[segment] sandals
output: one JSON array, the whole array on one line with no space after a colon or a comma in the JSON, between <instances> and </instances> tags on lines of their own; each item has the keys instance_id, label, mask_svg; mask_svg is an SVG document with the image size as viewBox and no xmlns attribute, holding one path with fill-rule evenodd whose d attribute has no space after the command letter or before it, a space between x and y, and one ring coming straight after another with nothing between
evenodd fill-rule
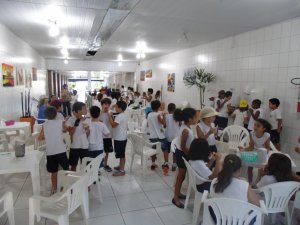
<instances>
[{"instance_id":1,"label":"sandals","mask_svg":"<svg viewBox=\"0 0 300 225\"><path fill-rule=\"evenodd\" d=\"M173 204L177 207L181 209L185 208L184 207L184 206L181 202L178 204L176 204L176 202L173 198L172 200L172 204Z\"/></svg>"}]
</instances>

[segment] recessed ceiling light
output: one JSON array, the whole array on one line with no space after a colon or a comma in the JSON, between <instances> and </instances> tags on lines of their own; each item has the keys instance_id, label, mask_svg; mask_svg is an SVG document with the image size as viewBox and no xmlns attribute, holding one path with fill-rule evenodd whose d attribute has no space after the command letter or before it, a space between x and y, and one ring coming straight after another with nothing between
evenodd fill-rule
<instances>
[{"instance_id":1,"label":"recessed ceiling light","mask_svg":"<svg viewBox=\"0 0 300 225\"><path fill-rule=\"evenodd\" d=\"M66 59L64 59L64 64L68 64L68 60Z\"/></svg>"},{"instance_id":2,"label":"recessed ceiling light","mask_svg":"<svg viewBox=\"0 0 300 225\"><path fill-rule=\"evenodd\" d=\"M122 61L123 59L123 58L122 54L119 54L118 57L118 61Z\"/></svg>"},{"instance_id":3,"label":"recessed ceiling light","mask_svg":"<svg viewBox=\"0 0 300 225\"><path fill-rule=\"evenodd\" d=\"M49 36L54 37L58 36L60 32L60 31L56 23L57 22L55 22L51 24L49 31Z\"/></svg>"},{"instance_id":4,"label":"recessed ceiling light","mask_svg":"<svg viewBox=\"0 0 300 225\"><path fill-rule=\"evenodd\" d=\"M124 64L122 62L118 62L118 66L120 67Z\"/></svg>"},{"instance_id":5,"label":"recessed ceiling light","mask_svg":"<svg viewBox=\"0 0 300 225\"><path fill-rule=\"evenodd\" d=\"M69 52L68 51L66 48L62 48L64 49L61 49L61 53L64 57L68 57L69 56Z\"/></svg>"}]
</instances>

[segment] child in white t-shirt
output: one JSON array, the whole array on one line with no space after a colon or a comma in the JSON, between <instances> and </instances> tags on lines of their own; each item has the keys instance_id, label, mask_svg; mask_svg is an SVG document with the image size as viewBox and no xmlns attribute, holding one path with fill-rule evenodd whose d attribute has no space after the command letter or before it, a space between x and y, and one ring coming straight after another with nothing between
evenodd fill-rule
<instances>
[{"instance_id":1,"label":"child in white t-shirt","mask_svg":"<svg viewBox=\"0 0 300 225\"><path fill-rule=\"evenodd\" d=\"M47 165L47 170L51 175L51 179L52 185L51 194L54 194L57 190L57 172L60 165L64 170L69 170L69 163L66 152L66 147L63 140L63 132L65 129L63 125L63 120L56 119L57 115L57 111L55 107L50 106L45 109L45 117L47 120L43 125L42 129L39 136L40 141L45 139L46 143Z\"/></svg>"},{"instance_id":2,"label":"child in white t-shirt","mask_svg":"<svg viewBox=\"0 0 300 225\"><path fill-rule=\"evenodd\" d=\"M263 118L263 113L261 107L261 101L258 99L256 99L252 101L252 105L250 109L248 110L250 115L249 121L248 124L248 130L251 131L255 128L254 127L255 121L256 121L261 118Z\"/></svg>"},{"instance_id":3,"label":"child in white t-shirt","mask_svg":"<svg viewBox=\"0 0 300 225\"><path fill-rule=\"evenodd\" d=\"M66 123L66 126L70 134L71 138L71 142L69 158L69 162L71 166L71 171L76 171L77 164L79 159L81 160L88 155L88 150L89 144L88 137L90 132L88 122L85 117L86 113L87 115L87 110L86 105L82 102L75 102L72 108L73 116L68 119Z\"/></svg>"},{"instance_id":4,"label":"child in white t-shirt","mask_svg":"<svg viewBox=\"0 0 300 225\"><path fill-rule=\"evenodd\" d=\"M240 101L239 108L235 109L231 116L234 117L234 121L233 125L241 126L244 127L246 123L247 125L248 119L248 112L247 114L248 105L247 100L243 100L245 99L241 100Z\"/></svg>"},{"instance_id":5,"label":"child in white t-shirt","mask_svg":"<svg viewBox=\"0 0 300 225\"><path fill-rule=\"evenodd\" d=\"M264 148L268 150L270 149L270 135L268 132L270 129L270 125L266 120L262 119L258 119L255 123L254 127L254 131L251 131L250 134L250 138L249 147L246 148L240 147L241 152L242 151L252 151L255 149ZM253 179L253 167L248 167L248 180L250 184L252 183Z\"/></svg>"},{"instance_id":6,"label":"child in white t-shirt","mask_svg":"<svg viewBox=\"0 0 300 225\"><path fill-rule=\"evenodd\" d=\"M225 94L224 100L221 104L217 106L217 110L219 113L217 117L216 118L215 123L217 127L218 125L218 129L222 130L226 128L228 124L228 118L231 113L232 113L231 108L231 103L232 93L231 91L227 91Z\"/></svg>"},{"instance_id":7,"label":"child in white t-shirt","mask_svg":"<svg viewBox=\"0 0 300 225\"><path fill-rule=\"evenodd\" d=\"M112 169L108 164L109 153L111 153L113 152L112 135L112 129L111 125L109 121L110 114L109 109L110 109L111 101L109 98L104 98L101 100L101 104L102 110L100 114L99 120L104 123L107 127L109 129L110 133L109 135L103 138L104 148L105 155L104 158L103 167L106 172L112 172Z\"/></svg>"},{"instance_id":8,"label":"child in white t-shirt","mask_svg":"<svg viewBox=\"0 0 300 225\"><path fill-rule=\"evenodd\" d=\"M271 133L270 131L271 139L272 143L275 145L276 149L280 151L281 148L280 143L280 135L282 128L282 117L281 112L278 107L279 107L280 103L279 99L275 98L273 98L269 100L269 104L270 112L269 116L268 121L271 125Z\"/></svg>"},{"instance_id":9,"label":"child in white t-shirt","mask_svg":"<svg viewBox=\"0 0 300 225\"><path fill-rule=\"evenodd\" d=\"M96 106L92 106L90 109L91 120L90 127L90 134L88 138L89 140L89 149L88 156L92 158L96 158L98 155L103 154L104 145L103 142L103 138L109 135L110 135L110 131L104 123L99 121L100 112L100 108Z\"/></svg>"},{"instance_id":10,"label":"child in white t-shirt","mask_svg":"<svg viewBox=\"0 0 300 225\"><path fill-rule=\"evenodd\" d=\"M165 129L165 134L167 141L167 146L169 150L169 153L171 150L171 143L174 139L178 137L180 127L180 123L174 120L174 115L173 115L176 109L176 105L174 103L170 103L168 106L168 113L166 116L165 122L166 120ZM172 171L176 171L177 166L176 161L176 159L174 153L173 154L173 160Z\"/></svg>"},{"instance_id":11,"label":"child in white t-shirt","mask_svg":"<svg viewBox=\"0 0 300 225\"><path fill-rule=\"evenodd\" d=\"M113 134L115 155L117 159L120 159L119 165L115 167L114 166L115 171L112 176L124 176L125 174L125 155L127 140L127 131L128 123L126 114L123 112L127 109L127 104L123 101L118 101L116 104L116 112L120 114L116 115L115 120L113 117L113 113L110 114L109 120L111 125L113 129Z\"/></svg>"}]
</instances>

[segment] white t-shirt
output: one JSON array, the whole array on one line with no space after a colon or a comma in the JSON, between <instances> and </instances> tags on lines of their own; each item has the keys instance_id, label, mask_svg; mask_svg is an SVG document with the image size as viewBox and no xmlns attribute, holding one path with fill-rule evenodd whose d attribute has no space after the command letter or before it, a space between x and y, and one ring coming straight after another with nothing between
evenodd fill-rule
<instances>
[{"instance_id":1,"label":"white t-shirt","mask_svg":"<svg viewBox=\"0 0 300 225\"><path fill-rule=\"evenodd\" d=\"M209 180L209 176L211 176L212 172L207 166L205 162L202 160L190 160L189 162L191 166L197 173L200 177L204 178ZM197 185L204 183L203 181L197 181Z\"/></svg>"},{"instance_id":2,"label":"white t-shirt","mask_svg":"<svg viewBox=\"0 0 300 225\"><path fill-rule=\"evenodd\" d=\"M115 128L113 128L113 136L114 140L121 141L127 140L127 117L125 113L124 112L117 115L116 116L114 121L119 125Z\"/></svg>"},{"instance_id":3,"label":"white t-shirt","mask_svg":"<svg viewBox=\"0 0 300 225\"><path fill-rule=\"evenodd\" d=\"M200 128L204 135L205 135L210 131L210 127L206 125L202 120L198 125L199 129ZM215 135L213 134L211 134L207 139L208 144L211 146L216 145Z\"/></svg>"},{"instance_id":4,"label":"white t-shirt","mask_svg":"<svg viewBox=\"0 0 300 225\"><path fill-rule=\"evenodd\" d=\"M110 109L114 111L115 109L114 108L117 103L117 98L116 100L115 98L111 100L111 102Z\"/></svg>"},{"instance_id":5,"label":"white t-shirt","mask_svg":"<svg viewBox=\"0 0 300 225\"><path fill-rule=\"evenodd\" d=\"M85 131L83 124L83 121L80 121L79 125L77 126L73 135L73 140L71 144L70 148L77 149L88 149L89 144L86 132ZM70 127L74 127L75 121L78 119L74 117L71 117L67 120L66 125L66 126ZM86 122L88 122L87 120Z\"/></svg>"},{"instance_id":6,"label":"white t-shirt","mask_svg":"<svg viewBox=\"0 0 300 225\"><path fill-rule=\"evenodd\" d=\"M153 99L152 95L148 95L147 97L151 97L151 100L149 101L146 100L146 108L150 108L149 107L151 108L151 103L153 100Z\"/></svg>"},{"instance_id":7,"label":"white t-shirt","mask_svg":"<svg viewBox=\"0 0 300 225\"><path fill-rule=\"evenodd\" d=\"M276 176L270 175L266 175L261 178L261 179L257 184L257 186L258 188L268 185L275 183L277 183L277 181L275 177Z\"/></svg>"},{"instance_id":8,"label":"white t-shirt","mask_svg":"<svg viewBox=\"0 0 300 225\"><path fill-rule=\"evenodd\" d=\"M192 129L187 126L188 125L182 124L184 125L181 125L179 132L178 138L178 142L176 147L180 150L182 149L180 149L181 147L181 138L182 134L185 129L188 130L189 133L188 136L186 143L186 147L189 149L191 144L195 137L194 136Z\"/></svg>"},{"instance_id":9,"label":"white t-shirt","mask_svg":"<svg viewBox=\"0 0 300 225\"><path fill-rule=\"evenodd\" d=\"M228 118L228 105L232 104L231 103L230 99L229 101L228 101L221 107L219 111L219 115L217 116L222 117ZM225 101L224 99L223 103Z\"/></svg>"},{"instance_id":10,"label":"white t-shirt","mask_svg":"<svg viewBox=\"0 0 300 225\"><path fill-rule=\"evenodd\" d=\"M104 138L112 138L112 129L111 125L109 121L109 113L103 112L103 111L100 113L99 120L103 122L109 130L110 132L111 133Z\"/></svg>"},{"instance_id":11,"label":"white t-shirt","mask_svg":"<svg viewBox=\"0 0 300 225\"><path fill-rule=\"evenodd\" d=\"M254 128L255 120L251 114L250 119L248 125L248 130L252 131ZM258 112L260 112L258 119L260 118L264 118L263 117L262 109L260 108L256 109L253 109L253 113L255 116L256 112L260 111Z\"/></svg>"},{"instance_id":12,"label":"white t-shirt","mask_svg":"<svg viewBox=\"0 0 300 225\"><path fill-rule=\"evenodd\" d=\"M157 112L150 112L148 116L148 123L150 135L150 139L156 139L156 138L160 139L164 139L165 137L163 126L158 120L158 116L161 115Z\"/></svg>"},{"instance_id":13,"label":"white t-shirt","mask_svg":"<svg viewBox=\"0 0 300 225\"><path fill-rule=\"evenodd\" d=\"M260 137L260 138L255 135L254 131L251 131L250 134L252 139L254 143L254 147L257 148L265 148L266 146L265 147L265 143L269 138L270 140L270 134L266 132L265 131L262 137Z\"/></svg>"},{"instance_id":14,"label":"white t-shirt","mask_svg":"<svg viewBox=\"0 0 300 225\"><path fill-rule=\"evenodd\" d=\"M109 130L105 124L101 122L93 122L92 120L90 127L89 143L89 151L103 150L103 138L111 134Z\"/></svg>"},{"instance_id":15,"label":"white t-shirt","mask_svg":"<svg viewBox=\"0 0 300 225\"><path fill-rule=\"evenodd\" d=\"M65 119L62 113L61 112L57 112L56 120L57 119L58 120L65 121Z\"/></svg>"},{"instance_id":16,"label":"white t-shirt","mask_svg":"<svg viewBox=\"0 0 300 225\"><path fill-rule=\"evenodd\" d=\"M166 115L166 124L165 135L167 139L168 142L172 142L177 136L178 138L178 133L180 128L179 123L180 122L176 122L173 117L173 114L170 114Z\"/></svg>"},{"instance_id":17,"label":"white t-shirt","mask_svg":"<svg viewBox=\"0 0 300 225\"><path fill-rule=\"evenodd\" d=\"M66 147L63 140L63 121L58 119L54 120L47 120L44 124L43 122L43 127L46 144L46 153L48 156L53 155L54 155L66 152Z\"/></svg>"},{"instance_id":18,"label":"white t-shirt","mask_svg":"<svg viewBox=\"0 0 300 225\"><path fill-rule=\"evenodd\" d=\"M233 113L232 115L235 115L235 117L233 125L236 125L244 127L244 119L248 117L247 111L245 111L241 112L240 109L236 109Z\"/></svg>"},{"instance_id":19,"label":"white t-shirt","mask_svg":"<svg viewBox=\"0 0 300 225\"><path fill-rule=\"evenodd\" d=\"M272 110L270 111L269 118L268 120L272 127L270 128L273 130L279 129L278 128L278 124L277 120L280 119L282 119L282 115L280 110L278 108L274 110Z\"/></svg>"},{"instance_id":20,"label":"white t-shirt","mask_svg":"<svg viewBox=\"0 0 300 225\"><path fill-rule=\"evenodd\" d=\"M235 178L232 178L231 182L227 188L221 193L215 193L215 188L214 186L217 181L217 178L214 178L211 184L210 193L210 194L212 198L230 198L239 200L243 201L248 202L248 192L249 184L247 181Z\"/></svg>"}]
</instances>

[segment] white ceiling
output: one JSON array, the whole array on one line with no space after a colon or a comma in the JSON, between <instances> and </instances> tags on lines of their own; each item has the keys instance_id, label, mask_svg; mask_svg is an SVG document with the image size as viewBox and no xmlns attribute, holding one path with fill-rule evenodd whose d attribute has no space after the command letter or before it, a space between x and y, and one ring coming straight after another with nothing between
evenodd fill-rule
<instances>
[{"instance_id":1,"label":"white ceiling","mask_svg":"<svg viewBox=\"0 0 300 225\"><path fill-rule=\"evenodd\" d=\"M85 56L89 43L105 30L110 32L101 35L108 37L103 46L92 59L98 61L109 61L116 60L118 53L122 53L124 60L136 61L134 50L136 41L141 40L146 41L151 51L147 55L147 59L166 54L177 50L194 46L226 37L296 17L300 16L300 0L294 0L139 0L59 0L55 1L47 0L0 0L0 22L6 26L36 49L45 58L53 59L62 58L60 51L58 38L52 38L48 36L49 23L47 18L52 17L57 19L63 35L67 35L70 39L70 59L91 59ZM47 11L51 3L58 5L50 15ZM120 20L112 20L114 13L123 15Z\"/></svg>"}]
</instances>

